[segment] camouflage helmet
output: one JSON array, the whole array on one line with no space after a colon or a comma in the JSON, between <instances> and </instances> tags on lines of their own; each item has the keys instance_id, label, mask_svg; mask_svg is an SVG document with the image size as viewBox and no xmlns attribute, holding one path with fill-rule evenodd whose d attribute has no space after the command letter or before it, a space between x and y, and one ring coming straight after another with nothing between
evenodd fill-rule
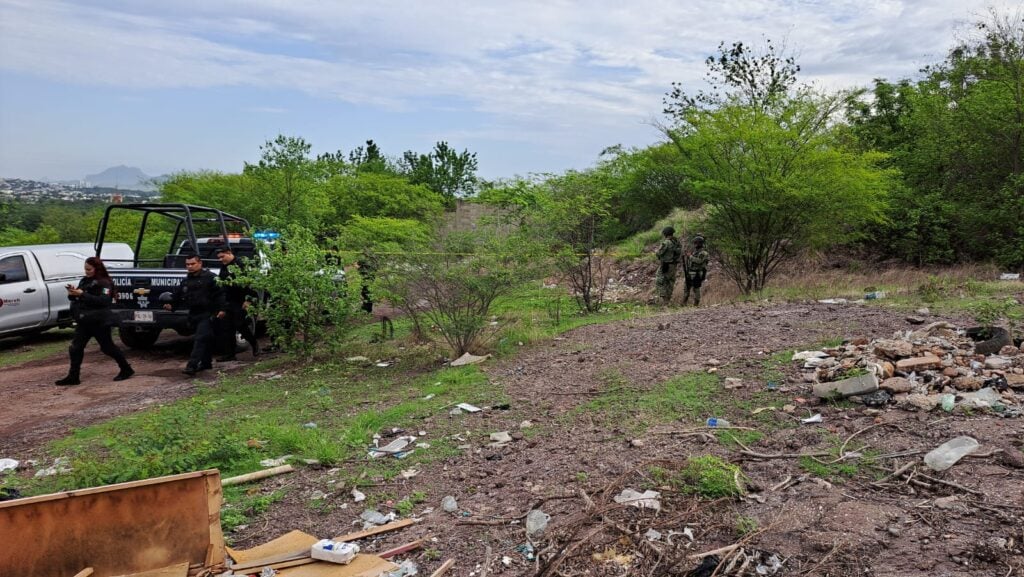
<instances>
[{"instance_id":1,"label":"camouflage helmet","mask_svg":"<svg viewBox=\"0 0 1024 577\"><path fill-rule=\"evenodd\" d=\"M701 235L697 235L693 237L693 244L697 246L702 246L705 244L705 240L703 236Z\"/></svg>"},{"instance_id":2,"label":"camouflage helmet","mask_svg":"<svg viewBox=\"0 0 1024 577\"><path fill-rule=\"evenodd\" d=\"M661 231L662 235L666 237L674 235L675 231L675 229L671 226L666 226Z\"/></svg>"}]
</instances>

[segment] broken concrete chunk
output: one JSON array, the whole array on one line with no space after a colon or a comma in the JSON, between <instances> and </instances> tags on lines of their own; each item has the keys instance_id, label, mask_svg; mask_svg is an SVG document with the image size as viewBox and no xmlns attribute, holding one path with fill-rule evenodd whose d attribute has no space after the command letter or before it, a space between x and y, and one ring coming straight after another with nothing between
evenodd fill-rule
<instances>
[{"instance_id":1,"label":"broken concrete chunk","mask_svg":"<svg viewBox=\"0 0 1024 577\"><path fill-rule=\"evenodd\" d=\"M982 388L985 380L983 377L967 376L953 378L952 383L953 387L962 391L976 391Z\"/></svg>"},{"instance_id":2,"label":"broken concrete chunk","mask_svg":"<svg viewBox=\"0 0 1024 577\"><path fill-rule=\"evenodd\" d=\"M792 357L791 361L805 361L814 358L825 358L829 356L828 354L822 351L802 351L798 352L795 352Z\"/></svg>"},{"instance_id":3,"label":"broken concrete chunk","mask_svg":"<svg viewBox=\"0 0 1024 577\"><path fill-rule=\"evenodd\" d=\"M943 395L937 394L910 394L899 400L899 404L903 406L907 406L926 411L931 411L941 403Z\"/></svg>"},{"instance_id":4,"label":"broken concrete chunk","mask_svg":"<svg viewBox=\"0 0 1024 577\"><path fill-rule=\"evenodd\" d=\"M875 342L874 352L877 356L888 358L892 360L897 360L913 356L913 348L911 342L900 340L893 340L883 339Z\"/></svg>"},{"instance_id":5,"label":"broken concrete chunk","mask_svg":"<svg viewBox=\"0 0 1024 577\"><path fill-rule=\"evenodd\" d=\"M1000 356L992 356L985 359L984 366L986 369L995 370L1004 370L1010 368L1013 363L1012 359Z\"/></svg>"},{"instance_id":6,"label":"broken concrete chunk","mask_svg":"<svg viewBox=\"0 0 1024 577\"><path fill-rule=\"evenodd\" d=\"M941 358L929 354L924 356L908 358L897 361L896 366L897 370L905 372L920 371L932 369L941 369Z\"/></svg>"},{"instance_id":7,"label":"broken concrete chunk","mask_svg":"<svg viewBox=\"0 0 1024 577\"><path fill-rule=\"evenodd\" d=\"M838 381L814 384L813 389L813 394L819 398L827 398L836 396L845 397L870 393L878 389L879 385L878 378L873 374L866 374Z\"/></svg>"},{"instance_id":8,"label":"broken concrete chunk","mask_svg":"<svg viewBox=\"0 0 1024 577\"><path fill-rule=\"evenodd\" d=\"M912 385L908 379L901 377L894 377L886 379L879 385L881 389L886 390L892 393L909 393L912 389Z\"/></svg>"}]
</instances>

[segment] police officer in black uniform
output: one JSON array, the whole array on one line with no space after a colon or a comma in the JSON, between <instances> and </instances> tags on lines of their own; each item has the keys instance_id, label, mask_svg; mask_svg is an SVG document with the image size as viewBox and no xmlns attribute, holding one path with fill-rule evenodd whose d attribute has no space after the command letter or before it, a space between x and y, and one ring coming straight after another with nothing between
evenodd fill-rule
<instances>
[{"instance_id":1,"label":"police officer in black uniform","mask_svg":"<svg viewBox=\"0 0 1024 577\"><path fill-rule=\"evenodd\" d=\"M247 319L247 311L257 297L256 293L250 287L234 283L237 274L244 271L246 264L240 259L236 258L231 249L225 246L217 250L217 256L221 264L218 276L225 299L227 307L225 316L217 321L224 356L217 358L218 363L236 360L235 351L235 332L239 332L250 346L254 357L259 355L259 345Z\"/></svg>"},{"instance_id":2,"label":"police officer in black uniform","mask_svg":"<svg viewBox=\"0 0 1024 577\"><path fill-rule=\"evenodd\" d=\"M80 370L84 357L84 350L89 340L95 338L102 352L116 361L121 371L112 380L122 381L134 375L134 371L119 348L112 342L111 331L114 320L109 310L113 302L114 288L113 283L103 262L98 257L90 257L85 261L84 268L85 275L74 288L70 284L66 286L72 317L76 322L74 335L69 349L70 365L69 372L67 376L55 382L56 386L80 385Z\"/></svg>"},{"instance_id":3,"label":"police officer in black uniform","mask_svg":"<svg viewBox=\"0 0 1024 577\"><path fill-rule=\"evenodd\" d=\"M226 306L222 291L218 285L214 274L203 267L201 258L194 254L186 257L185 264L188 274L174 291L172 302L164 305L163 309L172 310L177 306L187 307L189 324L194 330L194 339L193 348L188 362L183 372L191 377L201 370L211 369L214 340L213 317L222 318L226 317Z\"/></svg>"}]
</instances>

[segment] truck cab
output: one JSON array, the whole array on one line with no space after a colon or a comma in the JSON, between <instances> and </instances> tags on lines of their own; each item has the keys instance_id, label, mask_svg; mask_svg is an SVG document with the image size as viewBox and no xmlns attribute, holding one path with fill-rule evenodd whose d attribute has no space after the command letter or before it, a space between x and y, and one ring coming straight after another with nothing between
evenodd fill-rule
<instances>
[{"instance_id":1,"label":"truck cab","mask_svg":"<svg viewBox=\"0 0 1024 577\"><path fill-rule=\"evenodd\" d=\"M194 329L189 325L187 311L163 311L161 296L172 293L186 275L184 260L190 254L199 254L205 267L217 274L221 266L215 254L220 247L229 245L238 258L248 259L257 254L258 248L254 240L246 236L250 224L244 219L212 208L193 205L168 203L164 204L122 204L109 206L100 223L95 250L101 251L113 223L123 226L126 221L137 226L134 256L125 268L110 271L117 291L117 300L112 310L120 326L119 335L124 344L132 349L147 348L155 343L163 329L171 329L182 335L191 335Z\"/></svg>"}]
</instances>

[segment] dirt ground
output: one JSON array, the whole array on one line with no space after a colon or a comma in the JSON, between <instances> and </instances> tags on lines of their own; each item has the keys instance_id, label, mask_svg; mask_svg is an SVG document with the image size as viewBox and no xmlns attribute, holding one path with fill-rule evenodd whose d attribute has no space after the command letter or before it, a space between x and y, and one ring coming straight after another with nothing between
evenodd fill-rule
<instances>
[{"instance_id":1,"label":"dirt ground","mask_svg":"<svg viewBox=\"0 0 1024 577\"><path fill-rule=\"evenodd\" d=\"M796 403L812 396L792 365L782 387L767 393L762 361L772 353L835 338L881 338L911 327L900 313L879 307L791 303L766 305L725 305L699 309L672 309L659 316L581 328L481 367L493 382L505 388L511 407L461 415L436 414L416 425L428 441L459 434L462 454L418 466L418 476L381 482L362 491L400 499L419 491L427 498L412 511L421 523L363 544L365 551L379 551L426 536L426 548L407 555L428 575L450 557L457 561L449 575L685 575L701 563L691 555L739 543L738 550L723 553L718 575L931 576L939 577L1024 575L1024 470L998 450L1021 445L1024 421L981 412L965 415L807 403L811 412L822 413L823 422L769 430L747 453L719 442L692 422L655 425L639 435L577 408L607 388L607 374L621 374L626 390L646 391L673 376L707 369L710 358L720 362L719 376L743 378L743 387L719 393L736 399ZM5 370L0 377L0 401L6 409L0 424L1 449L24 450L80 425L188 394L197 384L180 377L181 344L169 339L151 353L132 357L141 376L120 385L107 381L117 369L97 352L89 351L85 373L99 382L66 390L50 385L65 369L63 356ZM357 528L365 503L355 504L337 469L307 467L253 486L259 494L287 488L284 499L228 536L239 549L256 545L296 528L324 538ZM886 478L885 470L863 470L853 477L828 482L807 473L791 455L833 448L826 436L890 456L878 461L891 472L957 435L970 435L982 443L978 453L942 473ZM746 497L705 500L671 490L651 479L651 465L672 469L699 455L715 455L740 466L746 479ZM660 490L660 511L617 505L611 498L625 488ZM546 531L533 539L531 556L522 520L535 507L551 516ZM488 432L511 431L514 441L503 448L488 447ZM734 426L758 427L760 421L744 413L727 415ZM445 514L439 505L446 494L457 498L458 512ZM315 494L326 494L327 507L311 507ZM651 528L662 534L656 541L644 537ZM712 570L691 575L710 577Z\"/></svg>"},{"instance_id":2,"label":"dirt ground","mask_svg":"<svg viewBox=\"0 0 1024 577\"><path fill-rule=\"evenodd\" d=\"M191 339L166 330L150 351L132 351L120 345L136 372L136 376L121 382L111 381L119 370L113 360L102 354L94 341L88 346L82 368L82 386L57 387L53 383L67 374L69 361L66 350L43 359L0 369L0 457L17 454L19 459L35 458L46 441L62 437L77 428L144 408L154 403L164 403L190 395L203 383L215 380L218 372L229 372L241 368L250 358L249 353L239 353L237 362L215 363L214 370L202 372L193 380L182 373L191 345ZM31 348L62 341L69 343L71 338L65 333L45 333L32 338L12 338L0 340L0 354L25 352Z\"/></svg>"}]
</instances>

